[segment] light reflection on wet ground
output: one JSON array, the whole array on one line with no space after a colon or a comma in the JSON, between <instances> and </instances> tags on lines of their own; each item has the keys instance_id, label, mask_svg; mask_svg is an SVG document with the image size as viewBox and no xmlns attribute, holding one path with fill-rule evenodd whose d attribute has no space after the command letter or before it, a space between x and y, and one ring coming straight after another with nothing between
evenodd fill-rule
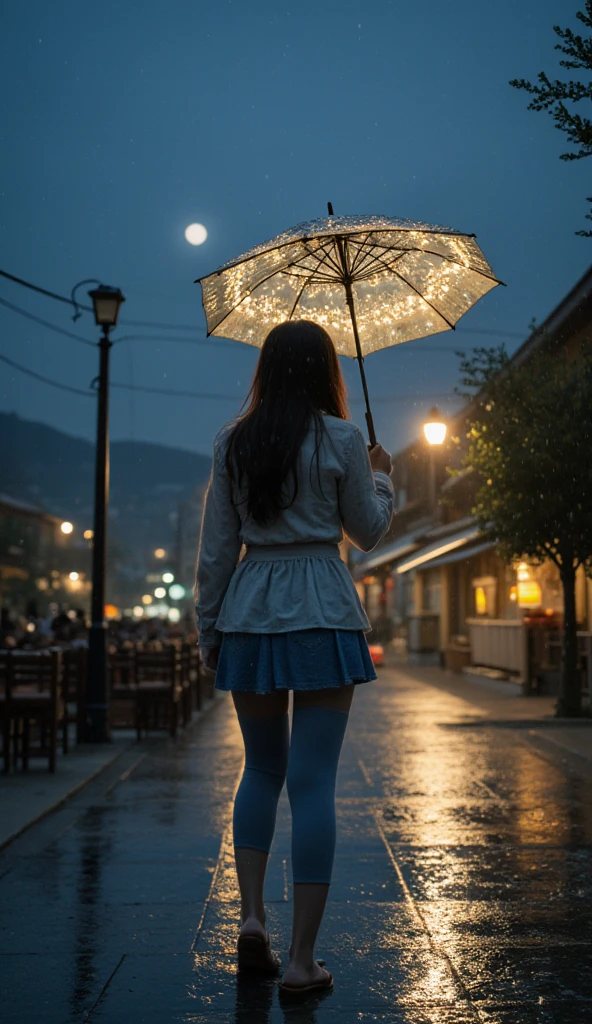
<instances>
[{"instance_id":1,"label":"light reflection on wet ground","mask_svg":"<svg viewBox=\"0 0 592 1024\"><path fill-rule=\"evenodd\" d=\"M399 673L383 672L378 683L359 689L346 741L338 786L339 842L333 888L318 947L336 979L335 992L302 1008L281 1009L274 983L237 978L234 955L238 906L229 829L231 801L243 757L230 703L225 701L180 742L151 743L126 777L105 782L0 855L0 897L4 925L0 940L4 1022L74 1022L284 1024L379 1022L386 1024L581 1024L592 1020L592 782L558 757L543 756L520 730L467 721L467 703ZM283 795L267 884L268 926L285 961L291 913L288 807Z\"/></svg>"}]
</instances>

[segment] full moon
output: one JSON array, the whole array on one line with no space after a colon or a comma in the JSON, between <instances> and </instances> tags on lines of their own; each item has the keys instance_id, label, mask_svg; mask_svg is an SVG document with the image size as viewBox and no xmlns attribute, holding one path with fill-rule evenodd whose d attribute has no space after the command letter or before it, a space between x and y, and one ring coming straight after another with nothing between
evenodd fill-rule
<instances>
[{"instance_id":1,"label":"full moon","mask_svg":"<svg viewBox=\"0 0 592 1024\"><path fill-rule=\"evenodd\" d=\"M185 230L185 239L192 245L201 245L206 241L208 233L206 228L201 223L192 223Z\"/></svg>"}]
</instances>

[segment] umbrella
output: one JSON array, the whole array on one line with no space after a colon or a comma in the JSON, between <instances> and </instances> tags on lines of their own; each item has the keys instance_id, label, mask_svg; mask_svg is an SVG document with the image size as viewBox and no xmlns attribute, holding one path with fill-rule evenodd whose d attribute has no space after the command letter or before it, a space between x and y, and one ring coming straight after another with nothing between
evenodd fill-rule
<instances>
[{"instance_id":1,"label":"umbrella","mask_svg":"<svg viewBox=\"0 0 592 1024\"><path fill-rule=\"evenodd\" d=\"M380 216L335 216L329 202L329 217L302 223L253 248L197 281L201 284L208 335L222 336L260 347L274 325L293 319L311 319L329 330L338 353L358 359L366 407L366 419L371 445L376 441L364 368L364 356L378 350L450 329L484 295L499 283L473 236L447 227Z\"/></svg>"}]
</instances>

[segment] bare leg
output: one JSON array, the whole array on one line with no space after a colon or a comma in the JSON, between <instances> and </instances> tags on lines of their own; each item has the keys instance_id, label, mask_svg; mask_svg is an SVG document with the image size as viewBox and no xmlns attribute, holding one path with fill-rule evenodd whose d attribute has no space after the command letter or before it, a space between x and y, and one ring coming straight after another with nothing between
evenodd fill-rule
<instances>
[{"instance_id":1,"label":"bare leg","mask_svg":"<svg viewBox=\"0 0 592 1024\"><path fill-rule=\"evenodd\" d=\"M329 884L313 883L295 883L294 888L294 904L292 938L290 950L290 962L284 974L283 982L293 985L306 984L319 981L328 973L314 960L314 947L324 911L329 889ZM302 691L294 693L294 708L314 706L328 708L339 711L349 712L355 688L353 684L339 688L308 692Z\"/></svg>"},{"instance_id":2,"label":"bare leg","mask_svg":"<svg viewBox=\"0 0 592 1024\"><path fill-rule=\"evenodd\" d=\"M235 860L241 897L241 934L258 935L265 937L266 931L266 918L263 899L264 885L268 856L265 852L248 848L235 848Z\"/></svg>"},{"instance_id":3,"label":"bare leg","mask_svg":"<svg viewBox=\"0 0 592 1024\"><path fill-rule=\"evenodd\" d=\"M258 850L247 847L235 847L235 860L239 887L241 895L241 934L266 936L266 918L263 897L265 876L268 859L268 854L262 850ZM272 718L287 712L288 706L288 692L265 695L234 692L233 698L237 714L246 718Z\"/></svg>"}]
</instances>

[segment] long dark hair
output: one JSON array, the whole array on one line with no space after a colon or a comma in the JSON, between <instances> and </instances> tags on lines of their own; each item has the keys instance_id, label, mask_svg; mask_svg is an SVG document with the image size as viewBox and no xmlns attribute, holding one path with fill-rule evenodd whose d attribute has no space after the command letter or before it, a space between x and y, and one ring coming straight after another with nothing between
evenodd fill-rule
<instances>
[{"instance_id":1,"label":"long dark hair","mask_svg":"<svg viewBox=\"0 0 592 1024\"><path fill-rule=\"evenodd\" d=\"M298 491L297 462L302 443L312 421L315 427L317 468L319 450L324 430L323 413L342 419L348 419L347 395L337 355L331 337L322 326L307 320L282 323L271 330L263 344L251 386L246 401L248 405L231 432L226 454L226 465L229 476L244 496L248 514L258 525L266 526L294 502Z\"/></svg>"}]
</instances>

